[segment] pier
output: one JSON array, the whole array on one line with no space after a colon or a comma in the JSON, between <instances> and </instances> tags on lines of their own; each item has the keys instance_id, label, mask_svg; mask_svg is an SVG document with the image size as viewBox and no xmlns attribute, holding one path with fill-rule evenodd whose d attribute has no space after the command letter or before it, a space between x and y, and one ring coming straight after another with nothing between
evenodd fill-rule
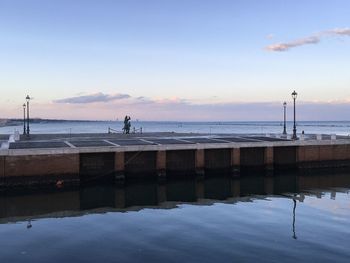
<instances>
[{"instance_id":1,"label":"pier","mask_svg":"<svg viewBox=\"0 0 350 263\"><path fill-rule=\"evenodd\" d=\"M271 135L252 134L248 135L238 134L214 135L180 134L170 133L124 134L90 134L32 135L29 140L24 136L18 141L10 143L7 149L2 147L0 151L0 185L5 186L48 184L54 184L59 181L68 184L76 184L105 176L114 176L115 180L122 180L135 177L145 179L153 177L161 178L196 175L203 176L217 172L229 173L238 177L246 171L264 171L268 175L272 175L275 170L350 167L350 138L346 136L317 135L306 135L299 140L291 140L286 137Z\"/></svg>"}]
</instances>

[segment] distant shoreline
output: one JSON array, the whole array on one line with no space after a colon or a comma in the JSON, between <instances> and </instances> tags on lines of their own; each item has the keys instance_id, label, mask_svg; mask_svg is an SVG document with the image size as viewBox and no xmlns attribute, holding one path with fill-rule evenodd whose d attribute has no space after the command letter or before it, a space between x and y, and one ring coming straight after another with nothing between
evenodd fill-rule
<instances>
[{"instance_id":1,"label":"distant shoreline","mask_svg":"<svg viewBox=\"0 0 350 263\"><path fill-rule=\"evenodd\" d=\"M31 118L30 121L30 123L52 123L71 122L105 122L107 121L95 120L73 120L55 119L49 119ZM23 125L23 119L0 119L0 127L7 127L14 126Z\"/></svg>"},{"instance_id":2,"label":"distant shoreline","mask_svg":"<svg viewBox=\"0 0 350 263\"><path fill-rule=\"evenodd\" d=\"M137 123L141 122L148 123L166 123L183 124L187 124L192 123L201 124L224 125L244 124L247 125L251 124L253 125L257 123L263 124L274 123L280 123L282 126L282 121L277 120L273 121L269 120L270 121L261 121L263 120L257 121L163 121L149 121L151 120L144 121L134 120L133 123ZM56 119L51 119L31 118L30 121L31 124L59 123L76 122L122 122L122 120L78 120ZM0 128L5 127L18 126L23 125L23 119L11 118L7 119L3 118L4 119L0 119ZM340 121L297 121L297 123L305 125L309 123L325 123L330 122L335 123L350 122L346 120ZM288 119L287 123L291 123L292 121Z\"/></svg>"}]
</instances>

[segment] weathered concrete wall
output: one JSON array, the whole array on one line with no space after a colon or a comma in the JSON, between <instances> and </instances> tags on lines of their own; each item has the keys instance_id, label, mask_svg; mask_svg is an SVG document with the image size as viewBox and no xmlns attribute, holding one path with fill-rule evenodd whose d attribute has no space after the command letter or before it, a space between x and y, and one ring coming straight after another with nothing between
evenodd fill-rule
<instances>
[{"instance_id":1,"label":"weathered concrete wall","mask_svg":"<svg viewBox=\"0 0 350 263\"><path fill-rule=\"evenodd\" d=\"M311 168L318 167L320 168L325 167L350 166L350 145L344 145L322 145L302 146L298 147L297 154L297 158L298 166L302 168Z\"/></svg>"},{"instance_id":2,"label":"weathered concrete wall","mask_svg":"<svg viewBox=\"0 0 350 263\"><path fill-rule=\"evenodd\" d=\"M205 150L205 169L210 170L225 169L229 169L231 166L231 149L209 149Z\"/></svg>"},{"instance_id":3,"label":"weathered concrete wall","mask_svg":"<svg viewBox=\"0 0 350 263\"><path fill-rule=\"evenodd\" d=\"M350 145L333 145L333 160L350 160ZM320 158L325 158L324 155L323 156L324 151L323 147L320 146Z\"/></svg>"},{"instance_id":4,"label":"weathered concrete wall","mask_svg":"<svg viewBox=\"0 0 350 263\"><path fill-rule=\"evenodd\" d=\"M195 154L195 150L177 150L179 151L173 150L175 151L167 151L166 162L167 172L184 172L182 173L190 172L194 172L196 167Z\"/></svg>"},{"instance_id":5,"label":"weathered concrete wall","mask_svg":"<svg viewBox=\"0 0 350 263\"><path fill-rule=\"evenodd\" d=\"M92 176L96 176L103 177L114 172L115 166L115 157L114 153L82 153L84 154L80 154L80 171L81 179L84 179L91 175Z\"/></svg>"},{"instance_id":6,"label":"weathered concrete wall","mask_svg":"<svg viewBox=\"0 0 350 263\"><path fill-rule=\"evenodd\" d=\"M255 147L253 148L241 148L240 151L240 160L241 168L246 169L254 169L261 168L265 167L265 148L263 147Z\"/></svg>"},{"instance_id":7,"label":"weathered concrete wall","mask_svg":"<svg viewBox=\"0 0 350 263\"><path fill-rule=\"evenodd\" d=\"M284 168L292 168L296 167L297 157L297 147L289 146L287 147L275 147L273 148L274 154L274 164L275 168L283 169Z\"/></svg>"},{"instance_id":8,"label":"weathered concrete wall","mask_svg":"<svg viewBox=\"0 0 350 263\"><path fill-rule=\"evenodd\" d=\"M184 148L168 150L163 148L155 148L148 151L138 150L129 153L130 148L124 149L128 152L112 152L110 147L104 152L82 153L63 153L32 155L21 155L6 155L0 156L0 186L11 181L22 180L34 183L37 176L40 180L46 179L50 181L59 180L66 175L67 181L76 179L67 177L70 175L101 175L116 172L141 176L148 174L166 175L166 173L180 173L186 175L192 175L200 169L215 170L230 168L238 172L242 169L268 169L284 167L289 168L293 167L308 168L337 167L350 166L350 144L333 144L326 142L320 142L319 146L311 143L298 141L294 143L288 141L274 147L270 144L260 147L252 147L245 143L241 149L235 144L236 148L224 147L208 145L207 149Z\"/></svg>"},{"instance_id":9,"label":"weathered concrete wall","mask_svg":"<svg viewBox=\"0 0 350 263\"><path fill-rule=\"evenodd\" d=\"M61 154L59 155L39 155L17 156L5 156L5 177L28 176L41 176L54 175L75 174L79 174L79 154Z\"/></svg>"},{"instance_id":10,"label":"weathered concrete wall","mask_svg":"<svg viewBox=\"0 0 350 263\"><path fill-rule=\"evenodd\" d=\"M137 174L141 176L152 174L156 174L156 166L157 152L153 151L146 151L144 152L126 152L125 155L125 173L129 175L135 175Z\"/></svg>"}]
</instances>

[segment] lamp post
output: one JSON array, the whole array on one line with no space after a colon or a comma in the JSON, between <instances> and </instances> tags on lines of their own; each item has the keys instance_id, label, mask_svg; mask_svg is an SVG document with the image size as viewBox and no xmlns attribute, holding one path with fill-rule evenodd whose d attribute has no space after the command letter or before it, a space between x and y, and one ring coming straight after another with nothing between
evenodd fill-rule
<instances>
[{"instance_id":1,"label":"lamp post","mask_svg":"<svg viewBox=\"0 0 350 263\"><path fill-rule=\"evenodd\" d=\"M287 103L285 102L283 103L284 111L284 123L283 134L286 135L287 134L286 129L286 109Z\"/></svg>"},{"instance_id":2,"label":"lamp post","mask_svg":"<svg viewBox=\"0 0 350 263\"><path fill-rule=\"evenodd\" d=\"M294 118L293 133L292 139L295 140L299 139L297 138L296 129L296 104L295 104L297 96L298 95L296 91L294 90L292 94L291 94L293 99L294 105Z\"/></svg>"},{"instance_id":3,"label":"lamp post","mask_svg":"<svg viewBox=\"0 0 350 263\"><path fill-rule=\"evenodd\" d=\"M25 103L21 106L23 106L23 135L27 134L26 133L26 114L25 116L26 110L26 105Z\"/></svg>"},{"instance_id":4,"label":"lamp post","mask_svg":"<svg viewBox=\"0 0 350 263\"><path fill-rule=\"evenodd\" d=\"M30 99L31 99L29 95L26 96L27 106L27 133L28 137L30 133L29 122L29 103Z\"/></svg>"}]
</instances>

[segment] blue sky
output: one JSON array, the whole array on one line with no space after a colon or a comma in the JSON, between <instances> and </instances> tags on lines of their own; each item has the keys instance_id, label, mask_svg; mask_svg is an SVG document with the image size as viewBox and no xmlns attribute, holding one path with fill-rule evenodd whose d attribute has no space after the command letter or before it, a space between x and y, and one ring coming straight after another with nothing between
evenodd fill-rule
<instances>
[{"instance_id":1,"label":"blue sky","mask_svg":"<svg viewBox=\"0 0 350 263\"><path fill-rule=\"evenodd\" d=\"M139 119L156 120L181 120L185 117L189 120L276 120L280 118L281 103L285 100L291 105L291 92L295 89L299 94L298 100L304 119L347 119L350 108L350 32L350 0L321 1L282 0L268 1L202 1L181 0L145 1L64 1L0 0L0 87L2 94L0 101L0 117L20 117L23 99L27 93L34 97L32 109L36 117L49 118L113 119L129 113ZM268 48L282 43L293 45L288 50L278 51ZM311 39L313 44L304 44Z\"/></svg>"}]
</instances>

